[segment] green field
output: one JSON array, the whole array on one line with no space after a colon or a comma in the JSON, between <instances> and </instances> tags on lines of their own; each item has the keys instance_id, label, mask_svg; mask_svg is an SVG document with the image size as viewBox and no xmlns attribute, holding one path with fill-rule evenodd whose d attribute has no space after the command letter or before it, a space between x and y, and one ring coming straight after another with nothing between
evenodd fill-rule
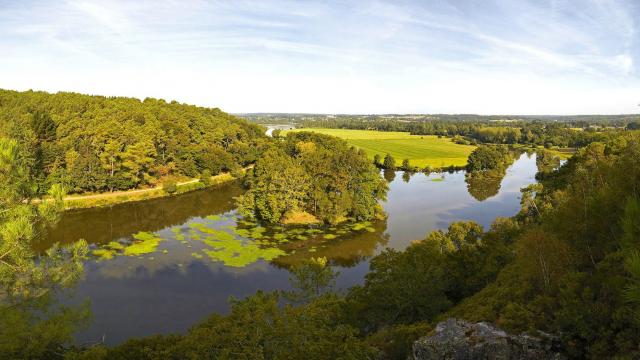
<instances>
[{"instance_id":1,"label":"green field","mask_svg":"<svg viewBox=\"0 0 640 360\"><path fill-rule=\"evenodd\" d=\"M385 132L365 130L325 129L308 128L310 129L298 129L289 131L311 131L335 136L344 139L349 143L364 150L372 160L375 154L383 156L388 153L395 157L398 167L404 159L410 159L410 166L438 168L453 166L465 166L469 155L475 147L473 146L455 144L448 138L439 138L435 136L429 136L411 135L405 132ZM282 131L285 135L288 131Z\"/></svg>"}]
</instances>

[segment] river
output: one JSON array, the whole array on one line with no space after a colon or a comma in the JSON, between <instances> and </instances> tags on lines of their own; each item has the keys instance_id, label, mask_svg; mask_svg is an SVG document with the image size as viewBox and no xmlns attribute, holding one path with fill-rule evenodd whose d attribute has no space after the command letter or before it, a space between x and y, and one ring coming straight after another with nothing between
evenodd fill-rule
<instances>
[{"instance_id":1,"label":"river","mask_svg":"<svg viewBox=\"0 0 640 360\"><path fill-rule=\"evenodd\" d=\"M414 239L423 239L429 231L447 228L450 221L473 220L487 228L496 217L514 215L519 210L520 188L533 183L536 170L535 155L522 154L508 169L505 177L490 189L468 189L464 172L423 174L386 173L391 188L384 206L388 219L349 229L332 228L330 237L316 229L288 231L284 229L266 229L250 224L245 224L235 211L234 198L242 193L241 187L236 183L173 197L107 207L65 212L59 222L37 246L40 251L56 242L67 243L81 239L87 240L101 257L93 257L85 263L85 275L66 302L77 303L89 298L93 315L92 323L76 336L79 343L104 341L108 344L117 344L129 338L162 333L180 333L202 320L210 313L228 313L228 297L246 297L260 290L289 289L289 266L307 258L325 256L340 272L337 282L342 289L361 283L368 269L368 259L388 247L400 250L406 248ZM134 237L150 247L145 249L119 248L130 243ZM105 244L112 244L109 252L104 252Z\"/></svg>"}]
</instances>

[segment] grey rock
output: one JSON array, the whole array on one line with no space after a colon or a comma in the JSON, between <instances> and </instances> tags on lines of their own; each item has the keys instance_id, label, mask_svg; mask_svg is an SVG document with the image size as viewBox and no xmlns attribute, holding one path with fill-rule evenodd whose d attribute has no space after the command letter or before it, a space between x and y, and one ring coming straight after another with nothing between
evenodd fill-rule
<instances>
[{"instance_id":1,"label":"grey rock","mask_svg":"<svg viewBox=\"0 0 640 360\"><path fill-rule=\"evenodd\" d=\"M517 335L510 335L488 323L483 322L477 323L472 323L452 318L438 324L436 328L431 335L418 339L413 346L413 355L415 360L469 360L473 359L496 360L565 359L557 350L558 341L555 337L545 334L539 337L529 336L525 334Z\"/></svg>"}]
</instances>

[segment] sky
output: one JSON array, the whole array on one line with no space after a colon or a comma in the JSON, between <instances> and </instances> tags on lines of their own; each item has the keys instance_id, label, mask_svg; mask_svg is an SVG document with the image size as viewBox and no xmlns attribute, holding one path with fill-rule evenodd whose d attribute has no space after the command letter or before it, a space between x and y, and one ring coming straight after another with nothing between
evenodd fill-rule
<instances>
[{"instance_id":1,"label":"sky","mask_svg":"<svg viewBox=\"0 0 640 360\"><path fill-rule=\"evenodd\" d=\"M235 113L264 112L349 113L367 114L382 113L565 114L615 114L640 112L640 0L514 0L332 1L230 0L226 1L182 0L66 1L0 0L0 89L66 91L113 96L152 97L212 107Z\"/></svg>"}]
</instances>

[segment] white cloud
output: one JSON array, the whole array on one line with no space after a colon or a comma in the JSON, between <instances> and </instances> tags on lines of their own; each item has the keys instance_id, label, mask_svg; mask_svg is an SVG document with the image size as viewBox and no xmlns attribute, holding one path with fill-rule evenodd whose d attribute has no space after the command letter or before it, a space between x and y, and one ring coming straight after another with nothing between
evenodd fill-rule
<instances>
[{"instance_id":1,"label":"white cloud","mask_svg":"<svg viewBox=\"0 0 640 360\"><path fill-rule=\"evenodd\" d=\"M166 98L239 112L259 111L351 113L402 112L503 113L612 113L637 112L640 95L640 83L635 63L640 52L633 43L640 11L631 1L591 0L577 7L573 1L472 1L448 2L390 1L354 2L239 1L227 2L192 1L79 1L49 3L39 2L0 3L0 54L0 88L62 90L99 94Z\"/></svg>"}]
</instances>

